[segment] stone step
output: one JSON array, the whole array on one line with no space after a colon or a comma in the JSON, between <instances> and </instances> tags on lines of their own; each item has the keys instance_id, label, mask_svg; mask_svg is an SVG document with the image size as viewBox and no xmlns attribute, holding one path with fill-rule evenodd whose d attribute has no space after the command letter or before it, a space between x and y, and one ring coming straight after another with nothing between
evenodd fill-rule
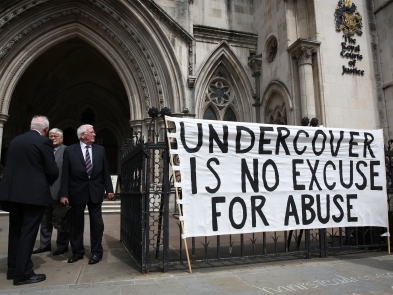
<instances>
[{"instance_id":1,"label":"stone step","mask_svg":"<svg viewBox=\"0 0 393 295\"><path fill-rule=\"evenodd\" d=\"M114 201L104 201L102 205L102 213L105 214L119 214L121 210L120 209L120 204L121 204L120 200L116 200ZM87 209L86 207L85 214L89 213L88 212Z\"/></svg>"},{"instance_id":2,"label":"stone step","mask_svg":"<svg viewBox=\"0 0 393 295\"><path fill-rule=\"evenodd\" d=\"M120 200L115 200L117 201L104 201L102 205L102 213L105 214L118 214L121 212L120 208L120 204L121 204ZM8 212L2 211L0 209L0 215L8 215ZM86 214L88 214L88 211L86 206L85 213Z\"/></svg>"}]
</instances>

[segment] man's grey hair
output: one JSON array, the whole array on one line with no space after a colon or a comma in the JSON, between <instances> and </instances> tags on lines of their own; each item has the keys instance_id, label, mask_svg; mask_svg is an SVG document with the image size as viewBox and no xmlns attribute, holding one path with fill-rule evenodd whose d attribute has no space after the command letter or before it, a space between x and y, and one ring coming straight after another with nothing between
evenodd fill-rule
<instances>
[{"instance_id":1,"label":"man's grey hair","mask_svg":"<svg viewBox=\"0 0 393 295\"><path fill-rule=\"evenodd\" d=\"M31 122L30 129L36 129L40 131L42 131L46 128L50 129L49 128L49 121L47 117L39 115L37 115L33 117Z\"/></svg>"},{"instance_id":2,"label":"man's grey hair","mask_svg":"<svg viewBox=\"0 0 393 295\"><path fill-rule=\"evenodd\" d=\"M59 135L61 137L63 137L63 131L61 129L57 128L54 128L50 130L49 133L55 133Z\"/></svg>"},{"instance_id":3,"label":"man's grey hair","mask_svg":"<svg viewBox=\"0 0 393 295\"><path fill-rule=\"evenodd\" d=\"M92 127L93 129L93 126L88 124L84 124L86 125L81 125L77 130L77 135L78 139L82 139L81 138L82 133L86 133L87 131L87 127Z\"/></svg>"}]
</instances>

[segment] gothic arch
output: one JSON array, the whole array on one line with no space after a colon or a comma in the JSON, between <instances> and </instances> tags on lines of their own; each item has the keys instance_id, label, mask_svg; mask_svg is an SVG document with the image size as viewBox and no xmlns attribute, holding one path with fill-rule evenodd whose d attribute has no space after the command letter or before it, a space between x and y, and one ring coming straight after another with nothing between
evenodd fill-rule
<instances>
[{"instance_id":1,"label":"gothic arch","mask_svg":"<svg viewBox=\"0 0 393 295\"><path fill-rule=\"evenodd\" d=\"M2 114L7 115L10 102L13 92L18 81L28 67L36 58L55 45L73 38L79 38L93 46L110 62L122 80L128 96L131 120L146 118L146 109L151 106L168 106L174 111L179 111L180 105L179 101L184 97L184 82L172 48L164 33L152 18L148 10L138 1L129 1L125 2L102 0L94 0L78 1L70 0L59 3L58 1L43 0L29 3L34 6L40 4L41 13L33 12L26 3L32 1L21 1L9 7L6 13L0 15L0 28L2 28L2 38L0 42L0 82L3 86L0 90L0 110Z\"/></svg>"},{"instance_id":2,"label":"gothic arch","mask_svg":"<svg viewBox=\"0 0 393 295\"><path fill-rule=\"evenodd\" d=\"M252 108L253 99L253 89L247 73L237 56L226 41L222 41L215 50L210 53L202 64L196 75L195 87L196 101L196 118L203 118L203 111L207 108L205 100L209 85L212 81L221 75L225 79L229 82L233 90L234 100L232 104L232 109L240 121L245 121L254 122L255 120Z\"/></svg>"},{"instance_id":3,"label":"gothic arch","mask_svg":"<svg viewBox=\"0 0 393 295\"><path fill-rule=\"evenodd\" d=\"M293 111L293 105L291 97L289 92L285 84L280 81L272 80L267 86L264 90L262 95L261 116L262 122L269 123L270 115L277 114L278 109L281 114L285 114L286 118L286 124L292 125L296 125L295 123Z\"/></svg>"}]
</instances>

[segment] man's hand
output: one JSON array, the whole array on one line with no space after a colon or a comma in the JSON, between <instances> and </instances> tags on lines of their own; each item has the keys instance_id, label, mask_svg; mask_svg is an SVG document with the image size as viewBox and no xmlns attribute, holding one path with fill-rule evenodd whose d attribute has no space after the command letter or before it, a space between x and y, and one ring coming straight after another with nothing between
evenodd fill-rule
<instances>
[{"instance_id":1,"label":"man's hand","mask_svg":"<svg viewBox=\"0 0 393 295\"><path fill-rule=\"evenodd\" d=\"M114 197L114 193L107 193L107 199L113 199Z\"/></svg>"},{"instance_id":2,"label":"man's hand","mask_svg":"<svg viewBox=\"0 0 393 295\"><path fill-rule=\"evenodd\" d=\"M60 199L60 203L64 205L68 204L69 202L68 198L67 197L63 197Z\"/></svg>"}]
</instances>

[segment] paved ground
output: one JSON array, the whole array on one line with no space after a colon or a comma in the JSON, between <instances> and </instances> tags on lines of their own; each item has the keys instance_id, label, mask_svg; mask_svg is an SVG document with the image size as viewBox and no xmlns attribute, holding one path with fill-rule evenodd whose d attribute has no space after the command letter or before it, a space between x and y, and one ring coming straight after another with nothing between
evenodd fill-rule
<instances>
[{"instance_id":1,"label":"paved ground","mask_svg":"<svg viewBox=\"0 0 393 295\"><path fill-rule=\"evenodd\" d=\"M43 273L47 274L47 280L40 283L23 286L13 286L12 281L6 280L6 272L8 225L8 216L0 216L0 294L50 294L57 295L68 294L72 295L85 294L103 295L112 294L239 294L245 295L270 294L373 294L378 295L393 294L393 256L387 254L386 250L376 251L357 251L350 254L332 256L326 259L316 258L309 260L302 258L287 258L253 261L245 263L240 262L217 265L203 265L193 266L193 274L189 274L186 267L180 267L167 273L157 272L152 272L146 275L141 274L139 268L119 241L119 215L115 214L104 215L105 228L103 245L105 251L103 260L95 265L87 265L90 254L88 249L85 258L71 265L66 262L71 252L61 256L53 256L48 252L33 256L36 273ZM85 245L89 245L88 221L85 232L86 239ZM55 250L55 235L52 239L52 246ZM37 240L36 246L40 245Z\"/></svg>"}]
</instances>

